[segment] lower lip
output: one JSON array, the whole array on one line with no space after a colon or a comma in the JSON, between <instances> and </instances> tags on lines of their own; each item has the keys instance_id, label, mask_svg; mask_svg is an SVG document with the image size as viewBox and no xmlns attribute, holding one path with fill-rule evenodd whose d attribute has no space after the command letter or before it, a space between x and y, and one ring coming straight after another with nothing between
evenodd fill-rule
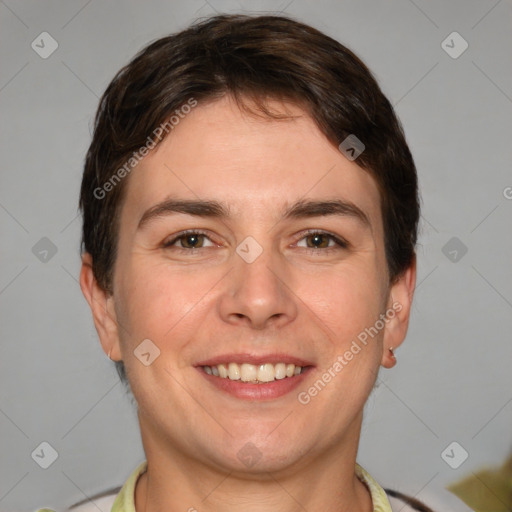
<instances>
[{"instance_id":1,"label":"lower lip","mask_svg":"<svg viewBox=\"0 0 512 512\"><path fill-rule=\"evenodd\" d=\"M228 378L222 378L207 374L201 367L197 367L198 371L213 385L219 389L237 398L255 401L272 400L283 396L291 392L299 386L304 380L313 368L310 366L303 369L301 374L294 376L259 384L246 383L240 380L232 380Z\"/></svg>"}]
</instances>

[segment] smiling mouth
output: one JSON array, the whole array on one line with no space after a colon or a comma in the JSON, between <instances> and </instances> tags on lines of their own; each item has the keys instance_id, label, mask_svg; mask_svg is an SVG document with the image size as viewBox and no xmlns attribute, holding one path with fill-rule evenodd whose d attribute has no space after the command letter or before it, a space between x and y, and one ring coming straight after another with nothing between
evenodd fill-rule
<instances>
[{"instance_id":1,"label":"smiling mouth","mask_svg":"<svg viewBox=\"0 0 512 512\"><path fill-rule=\"evenodd\" d=\"M293 377L301 374L307 367L297 366L291 363L278 363L276 364L268 363L257 365L246 363L239 364L233 362L229 363L209 366L201 366L204 372L210 375L223 379L236 380L247 383L254 384L262 384Z\"/></svg>"}]
</instances>

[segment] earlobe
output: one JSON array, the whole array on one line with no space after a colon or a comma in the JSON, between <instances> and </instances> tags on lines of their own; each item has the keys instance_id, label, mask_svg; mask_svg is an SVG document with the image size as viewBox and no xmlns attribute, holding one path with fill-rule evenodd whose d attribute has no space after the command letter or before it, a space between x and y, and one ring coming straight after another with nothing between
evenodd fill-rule
<instances>
[{"instance_id":1,"label":"earlobe","mask_svg":"<svg viewBox=\"0 0 512 512\"><path fill-rule=\"evenodd\" d=\"M397 362L394 352L402 343L406 337L416 281L416 257L414 257L411 264L399 277L391 287L389 297L388 308L386 313L387 319L383 341L383 351L381 365L387 368L392 368Z\"/></svg>"},{"instance_id":2,"label":"earlobe","mask_svg":"<svg viewBox=\"0 0 512 512\"><path fill-rule=\"evenodd\" d=\"M388 350L388 357L385 365L383 362L383 364L384 366L389 369L395 365L397 361L396 362L396 357L394 354L394 347L389 347Z\"/></svg>"},{"instance_id":3,"label":"earlobe","mask_svg":"<svg viewBox=\"0 0 512 512\"><path fill-rule=\"evenodd\" d=\"M122 359L118 333L117 322L113 305L113 296L100 287L94 275L92 264L92 258L89 253L85 253L82 257L82 265L80 275L80 286L83 294L88 303L92 313L94 322L103 350L113 361Z\"/></svg>"}]
</instances>

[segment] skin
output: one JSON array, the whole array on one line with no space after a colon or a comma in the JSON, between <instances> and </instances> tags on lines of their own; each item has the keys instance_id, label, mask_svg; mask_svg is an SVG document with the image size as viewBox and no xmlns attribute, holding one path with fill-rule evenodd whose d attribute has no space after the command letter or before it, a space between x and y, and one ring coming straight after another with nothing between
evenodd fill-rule
<instances>
[{"instance_id":1,"label":"skin","mask_svg":"<svg viewBox=\"0 0 512 512\"><path fill-rule=\"evenodd\" d=\"M373 178L330 143L300 107L271 101L273 109L295 114L294 120L275 121L243 114L228 95L220 100L197 106L130 174L120 219L119 244L111 295L100 289L93 275L91 255L84 254L80 283L91 310L103 349L114 360L123 360L138 407L138 417L149 470L138 480L135 497L137 511L188 510L192 507L200 511L279 510L372 511L370 493L354 474L364 406L381 366L391 368L396 361L388 349L399 347L406 335L416 276L415 263L391 286L384 251L384 238L379 192ZM257 354L284 352L308 360L315 366L299 389L273 400L248 401L233 397L212 386L193 366L203 359L234 352ZM297 401L297 393L311 387L364 329L371 326L395 301L402 308L306 406ZM170 196L178 199L215 200L230 208L231 216L222 219L174 213L155 219L136 229L144 212ZM301 199L351 201L368 216L369 226L351 215L284 219L281 210ZM143 339L150 339L160 349L160 356L147 367L132 354ZM246 263L235 250L247 236L252 236L264 250L254 262ZM184 239L165 249L162 244L186 228L204 230L208 235L195 240L196 250ZM250 441L262 456L256 464L248 468L236 455ZM348 247L339 247L328 237L319 239L320 248L314 246L315 237L303 232L309 229L325 231L349 242Z\"/></svg>"}]
</instances>

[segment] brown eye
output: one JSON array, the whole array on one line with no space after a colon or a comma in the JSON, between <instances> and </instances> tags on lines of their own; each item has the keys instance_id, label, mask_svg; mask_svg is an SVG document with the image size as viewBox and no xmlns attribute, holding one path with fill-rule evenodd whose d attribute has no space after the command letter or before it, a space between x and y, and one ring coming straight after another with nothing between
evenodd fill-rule
<instances>
[{"instance_id":1,"label":"brown eye","mask_svg":"<svg viewBox=\"0 0 512 512\"><path fill-rule=\"evenodd\" d=\"M314 251L321 249L319 252L329 252L333 250L347 249L349 246L348 242L330 233L318 231L311 231L310 233L306 232L296 245Z\"/></svg>"},{"instance_id":2,"label":"brown eye","mask_svg":"<svg viewBox=\"0 0 512 512\"><path fill-rule=\"evenodd\" d=\"M329 236L326 235L321 233L315 233L317 234L312 234L307 236L306 239L308 240L307 245L308 247L315 248L325 248L329 246Z\"/></svg>"},{"instance_id":3,"label":"brown eye","mask_svg":"<svg viewBox=\"0 0 512 512\"><path fill-rule=\"evenodd\" d=\"M197 248L203 246L204 240L205 235L199 234L188 234L179 238L181 241L181 246L185 248Z\"/></svg>"},{"instance_id":4,"label":"brown eye","mask_svg":"<svg viewBox=\"0 0 512 512\"><path fill-rule=\"evenodd\" d=\"M168 241L163 243L163 248L190 249L194 249L205 248L213 245L208 236L199 232L191 231L186 233L182 233ZM208 240L210 242L207 244L204 242Z\"/></svg>"}]
</instances>

